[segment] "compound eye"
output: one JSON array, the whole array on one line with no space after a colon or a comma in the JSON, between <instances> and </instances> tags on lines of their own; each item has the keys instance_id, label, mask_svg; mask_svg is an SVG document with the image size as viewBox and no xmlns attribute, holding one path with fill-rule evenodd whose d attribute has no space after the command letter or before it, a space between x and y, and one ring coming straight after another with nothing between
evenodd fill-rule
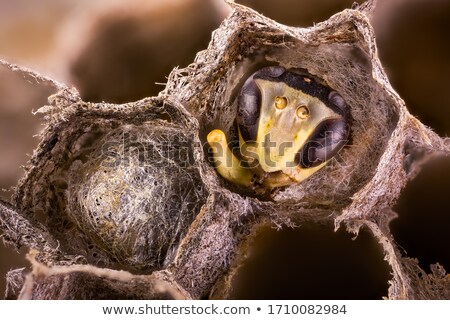
<instances>
[{"instance_id":1,"label":"compound eye","mask_svg":"<svg viewBox=\"0 0 450 320\"><path fill-rule=\"evenodd\" d=\"M314 167L333 158L346 143L349 135L349 125L345 119L330 119L322 122L311 136L307 143L305 144L297 155L296 160L300 167L305 168Z\"/></svg>"},{"instance_id":2,"label":"compound eye","mask_svg":"<svg viewBox=\"0 0 450 320\"><path fill-rule=\"evenodd\" d=\"M310 111L309 109L306 105L302 105L297 108L296 113L297 117L302 120L306 120L310 115Z\"/></svg>"},{"instance_id":3,"label":"compound eye","mask_svg":"<svg viewBox=\"0 0 450 320\"><path fill-rule=\"evenodd\" d=\"M256 140L258 128L258 120L260 116L261 100L261 94L260 89L256 84L255 79L265 79L271 81L273 81L280 77L286 71L284 68L275 66L270 67L264 67L250 76L245 82L241 90L237 100L238 111L236 121L241 134L244 141ZM280 101L282 106L282 98ZM275 101L274 104L276 106ZM287 99L286 104L287 106Z\"/></svg>"},{"instance_id":4,"label":"compound eye","mask_svg":"<svg viewBox=\"0 0 450 320\"><path fill-rule=\"evenodd\" d=\"M274 102L275 107L279 110L282 110L286 108L288 102L286 97L284 97L276 96Z\"/></svg>"}]
</instances>

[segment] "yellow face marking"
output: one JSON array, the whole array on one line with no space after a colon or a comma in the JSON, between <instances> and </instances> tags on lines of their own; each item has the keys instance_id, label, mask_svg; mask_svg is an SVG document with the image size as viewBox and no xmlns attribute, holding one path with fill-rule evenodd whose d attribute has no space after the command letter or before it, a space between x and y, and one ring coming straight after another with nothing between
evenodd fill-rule
<instances>
[{"instance_id":1,"label":"yellow face marking","mask_svg":"<svg viewBox=\"0 0 450 320\"><path fill-rule=\"evenodd\" d=\"M283 82L272 82L267 80L257 79L255 81L261 92L261 96L260 115L255 147L256 156L262 169L266 172L284 171L284 170L296 167L295 161L295 157L297 153L307 141L318 125L323 121L329 119L339 119L341 116L325 105L322 101L299 90L290 87ZM286 98L286 105L281 111L276 106L276 100L281 97Z\"/></svg>"},{"instance_id":2,"label":"yellow face marking","mask_svg":"<svg viewBox=\"0 0 450 320\"><path fill-rule=\"evenodd\" d=\"M272 126L272 119L269 119L265 124L264 129L268 131L270 131L270 130Z\"/></svg>"}]
</instances>

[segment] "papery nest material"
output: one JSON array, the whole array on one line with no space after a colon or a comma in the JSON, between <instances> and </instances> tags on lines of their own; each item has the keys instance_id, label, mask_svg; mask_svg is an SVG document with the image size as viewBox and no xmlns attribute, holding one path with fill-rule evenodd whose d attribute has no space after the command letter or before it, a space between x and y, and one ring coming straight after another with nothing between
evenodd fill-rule
<instances>
[{"instance_id":1,"label":"papery nest material","mask_svg":"<svg viewBox=\"0 0 450 320\"><path fill-rule=\"evenodd\" d=\"M155 290L140 296L141 288L127 286L124 282L163 275L165 283L187 298L228 298L231 281L245 249L245 242L261 223L270 223L279 226L318 222L337 228L344 226L356 235L361 227L368 228L382 247L392 271L388 299L450 298L449 277L440 265L434 265L430 276L419 269L417 261L402 256L389 230L388 223L396 215L391 210L405 185L417 172L409 155L417 149L427 150L427 154L449 154L450 142L438 136L410 115L403 101L390 85L378 58L374 33L368 18L374 2L370 1L360 7L342 11L326 21L307 29L287 27L260 15L251 9L232 3L233 12L214 33L208 49L199 53L193 63L185 69L174 69L165 88L158 97L121 105L83 102L76 91L21 68L1 61L2 66L53 85L58 92L49 98L49 105L40 109L46 118L47 127L10 204L0 204L0 224L4 241L17 247L27 246L38 250L31 275L21 282L22 271L9 273L9 298L16 297L23 283L21 298L96 298L85 291L98 292L98 297L168 298ZM340 154L341 161L325 168L303 183L276 190L269 199L256 198L229 184L219 177L210 163L204 146L206 133L215 126L226 132L231 130L236 113L236 95L245 78L257 68L267 65L304 68L323 79L343 96L352 110L351 144ZM102 149L110 141L122 141L124 131L131 134L131 150L147 144L158 151L141 163L142 152L130 153L129 163L121 163L110 171L104 170L103 160L121 156L126 144L115 144L112 149ZM187 166L182 165L170 155L181 148L187 152ZM114 276L118 271L112 269L128 269L126 281ZM170 170L158 170L155 161L162 161ZM55 289L62 281L67 289L64 294ZM86 278L80 285L72 277ZM43 270L51 276L39 277ZM164 149L158 142L167 141Z\"/></svg>"}]
</instances>

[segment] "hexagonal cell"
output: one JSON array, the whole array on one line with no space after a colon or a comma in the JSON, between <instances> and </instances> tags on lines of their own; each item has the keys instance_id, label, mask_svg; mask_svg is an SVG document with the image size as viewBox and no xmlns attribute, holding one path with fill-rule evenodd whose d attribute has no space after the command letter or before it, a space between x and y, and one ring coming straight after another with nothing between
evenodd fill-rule
<instances>
[{"instance_id":1,"label":"hexagonal cell","mask_svg":"<svg viewBox=\"0 0 450 320\"><path fill-rule=\"evenodd\" d=\"M367 23L362 21L342 23L337 15L323 25L320 24L311 29L295 29L265 21L262 17L247 9L242 9L228 20L214 35L209 48L198 56L195 63L187 69L181 70L188 75L174 72L166 91L179 98L198 119L202 125L200 129L200 137L207 147L206 138L212 130L219 129L225 133L228 141L233 140L237 110L237 97L246 79L257 70L265 66L279 66L289 69L305 69L310 74L322 80L331 88L339 93L349 105L352 122L350 140L338 156L326 166L302 183L275 189L268 198L278 203L287 203L291 201L304 201L314 205L328 205L338 211L351 202L350 198L373 177L378 162L386 147L388 141L399 120L399 108L395 99L376 78L379 66L372 60L371 49L362 39L365 26L357 25ZM245 188L237 188L223 179L218 178L219 183L233 191L248 194ZM240 20L227 30L230 21ZM355 13L354 19L359 19Z\"/></svg>"},{"instance_id":2,"label":"hexagonal cell","mask_svg":"<svg viewBox=\"0 0 450 320\"><path fill-rule=\"evenodd\" d=\"M450 70L450 63L448 57L450 53L450 46L447 32L450 28L450 22L448 18L450 14L450 1L425 1L421 0L401 1L379 1L379 5L375 11L372 21L377 37L380 58L385 66L391 82L406 103L410 112L442 136L450 136L450 100L447 91L447 81ZM417 50L417 48L426 48L426 50ZM427 25L426 29L421 27Z\"/></svg>"},{"instance_id":3,"label":"hexagonal cell","mask_svg":"<svg viewBox=\"0 0 450 320\"><path fill-rule=\"evenodd\" d=\"M409 182L403 191L394 209L398 214L398 218L391 221L390 228L395 240L399 245L403 255L418 259L420 268L430 274L430 265L438 263L444 267L447 271L450 270L450 254L446 247L450 242L450 236L448 229L450 222L449 207L450 209L450 199L447 194L450 189L450 157L438 157L428 161L423 167L420 172L413 180Z\"/></svg>"},{"instance_id":4,"label":"hexagonal cell","mask_svg":"<svg viewBox=\"0 0 450 320\"><path fill-rule=\"evenodd\" d=\"M205 191L194 162L191 146L193 142L189 137L181 135L179 130L148 124L141 126L129 126L111 130L104 136L98 139L89 154L80 154L67 171L61 174L67 175L67 186L66 195L69 216L91 240L105 251L109 253L122 264L139 268L160 268L170 260L172 252L200 209Z\"/></svg>"},{"instance_id":5,"label":"hexagonal cell","mask_svg":"<svg viewBox=\"0 0 450 320\"><path fill-rule=\"evenodd\" d=\"M58 124L58 129L47 132L34 163L33 171L21 185L16 196L17 205L33 219L37 219L49 228L50 232L60 245L60 249L67 254L83 256L88 263L99 266L113 266L138 271L159 269L170 262L175 248L205 201L206 191L195 163L198 151L198 145L195 134L191 131L185 132L179 109L168 104L148 99L131 108L126 106L110 106L103 110L95 105L68 107L64 118L72 120Z\"/></svg>"},{"instance_id":6,"label":"hexagonal cell","mask_svg":"<svg viewBox=\"0 0 450 320\"><path fill-rule=\"evenodd\" d=\"M266 227L253 239L247 257L237 270L233 280L233 286L230 292L230 298L242 299L380 299L387 296L388 285L391 269L384 259L382 250L369 232L362 230L356 239L352 240L352 236L343 230L336 232L327 227L316 225L304 225L296 229L288 229L280 231Z\"/></svg>"},{"instance_id":7,"label":"hexagonal cell","mask_svg":"<svg viewBox=\"0 0 450 320\"><path fill-rule=\"evenodd\" d=\"M201 136L204 137L208 131L218 128L228 133L229 139L233 140L235 128L234 120L237 112L237 96L242 87L244 81L254 72L264 66L276 64L290 70L300 68L325 81L327 85L341 94L350 109L351 125L350 139L337 157L327 165L326 170L319 171L306 181L302 183L302 187L296 186L287 187L274 198L279 201L305 196L318 199L323 202L336 202L345 201L373 175L377 161L383 152L389 136L392 132L398 120L393 101L388 95L382 93L382 89L371 76L372 70L367 56L359 49L346 44L327 44L320 46L308 46L295 39L285 38L285 42L289 49L275 49L271 47L255 49L255 53L239 62L229 76L234 86L229 96L225 95L225 99L230 98L231 105L225 102L223 106L217 106L216 118L208 119L202 129ZM242 31L241 37L247 39L255 36L257 31ZM314 187L321 184L320 190Z\"/></svg>"}]
</instances>

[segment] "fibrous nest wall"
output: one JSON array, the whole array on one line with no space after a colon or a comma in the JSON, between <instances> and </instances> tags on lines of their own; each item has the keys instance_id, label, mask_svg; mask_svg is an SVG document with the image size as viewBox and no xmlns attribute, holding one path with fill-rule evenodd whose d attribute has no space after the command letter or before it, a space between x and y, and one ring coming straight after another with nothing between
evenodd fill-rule
<instances>
[{"instance_id":1,"label":"fibrous nest wall","mask_svg":"<svg viewBox=\"0 0 450 320\"><path fill-rule=\"evenodd\" d=\"M368 229L383 249L393 274L387 295L389 299L450 298L449 277L440 265L433 265L431 275L422 271L415 260L402 256L389 230L389 222L396 214L391 210L408 180L412 180L428 157L449 153L450 143L436 135L409 114L402 100L391 87L378 59L373 31L369 21L371 1L360 7L344 11L313 27L305 29L285 27L245 7L232 4L233 12L214 33L208 49L199 53L193 63L186 68L173 70L163 91L156 97L120 105L83 102L76 90L2 61L3 66L26 74L35 82L46 83L57 91L39 112L44 114L47 127L10 204L1 203L0 220L4 241L17 247L26 246L33 249L31 274L21 270L9 272L7 298L95 298L91 292L99 292L98 298L226 298L234 275L245 254L246 243L259 225L293 226L302 223L319 223L357 233L362 228ZM230 184L217 175L209 160L204 138L209 131L218 128L230 134L237 111L236 97L245 79L261 66L278 65L288 68L302 68L325 81L343 96L349 106L352 119L351 139L336 159L305 182L274 190L264 199ZM64 285L65 291L53 290Z\"/></svg>"}]
</instances>

